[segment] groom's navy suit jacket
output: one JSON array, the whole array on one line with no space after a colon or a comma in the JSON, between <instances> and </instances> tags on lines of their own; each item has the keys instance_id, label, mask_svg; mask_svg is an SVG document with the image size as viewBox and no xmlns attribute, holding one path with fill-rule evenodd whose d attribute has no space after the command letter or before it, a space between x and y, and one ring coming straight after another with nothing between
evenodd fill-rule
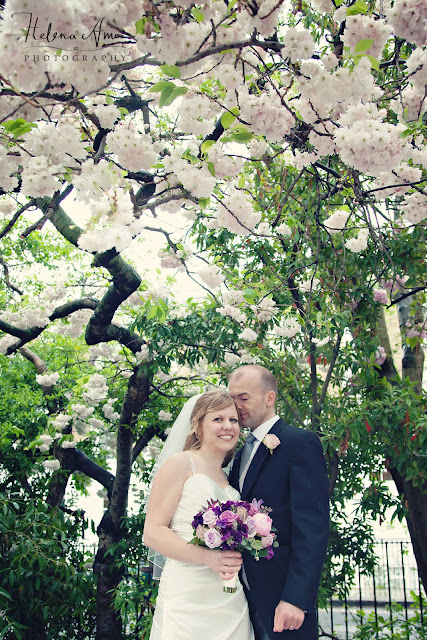
<instances>
[{"instance_id":1,"label":"groom's navy suit jacket","mask_svg":"<svg viewBox=\"0 0 427 640\"><path fill-rule=\"evenodd\" d=\"M278 547L274 549L275 556L269 560L263 558L257 561L247 552L243 553L245 573L250 590L248 596L251 605L255 608L271 638L287 638L295 640L314 640L318 637L316 619L316 596L321 572L326 553L329 531L328 478L320 439L313 432L287 425L280 418L269 431L280 439L280 445L271 453L263 443L259 445L247 472L241 492L242 500L262 499L267 506L272 508L273 525L277 530ZM300 629L273 634L275 608L281 599L307 611L304 622ZM230 474L229 483L239 491L240 450L236 455Z\"/></svg>"}]
</instances>

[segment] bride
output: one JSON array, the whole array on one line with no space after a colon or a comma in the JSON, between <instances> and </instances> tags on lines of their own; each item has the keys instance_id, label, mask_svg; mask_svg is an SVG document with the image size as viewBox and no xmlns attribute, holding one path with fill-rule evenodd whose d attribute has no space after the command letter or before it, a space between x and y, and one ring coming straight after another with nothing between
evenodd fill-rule
<instances>
[{"instance_id":1,"label":"bride","mask_svg":"<svg viewBox=\"0 0 427 640\"><path fill-rule=\"evenodd\" d=\"M233 399L224 391L213 391L189 400L172 428L158 461L160 466L154 477L148 502L144 531L144 545L167 558L162 572L150 640L253 640L254 636L243 589L239 582L236 593L223 592L222 578L229 579L240 570L242 562L240 552L216 550L187 544L193 536L191 523L195 514L210 500L239 500L239 493L228 484L228 480L222 468L230 461L239 437L238 415Z\"/></svg>"}]
</instances>

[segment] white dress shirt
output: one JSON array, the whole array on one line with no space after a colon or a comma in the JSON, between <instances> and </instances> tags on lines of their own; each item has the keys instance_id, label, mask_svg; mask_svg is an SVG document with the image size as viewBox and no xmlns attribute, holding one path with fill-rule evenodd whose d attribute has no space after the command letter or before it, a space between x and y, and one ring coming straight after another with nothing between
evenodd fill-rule
<instances>
[{"instance_id":1,"label":"white dress shirt","mask_svg":"<svg viewBox=\"0 0 427 640\"><path fill-rule=\"evenodd\" d=\"M270 430L272 426L276 423L280 416L276 415L269 419L257 427L252 433L256 439L252 450L251 455L247 463L245 468L239 478L239 485L240 491L242 491L243 483L250 465L255 454L262 441Z\"/></svg>"}]
</instances>

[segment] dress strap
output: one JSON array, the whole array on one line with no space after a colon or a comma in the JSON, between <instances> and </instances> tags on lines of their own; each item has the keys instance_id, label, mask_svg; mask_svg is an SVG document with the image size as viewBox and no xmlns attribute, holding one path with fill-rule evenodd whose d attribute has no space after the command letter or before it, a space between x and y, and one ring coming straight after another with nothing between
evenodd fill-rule
<instances>
[{"instance_id":1,"label":"dress strap","mask_svg":"<svg viewBox=\"0 0 427 640\"><path fill-rule=\"evenodd\" d=\"M194 474L195 476L196 470L195 466L194 461L189 451L186 451L187 454L190 460L191 467L192 473L193 476Z\"/></svg>"}]
</instances>

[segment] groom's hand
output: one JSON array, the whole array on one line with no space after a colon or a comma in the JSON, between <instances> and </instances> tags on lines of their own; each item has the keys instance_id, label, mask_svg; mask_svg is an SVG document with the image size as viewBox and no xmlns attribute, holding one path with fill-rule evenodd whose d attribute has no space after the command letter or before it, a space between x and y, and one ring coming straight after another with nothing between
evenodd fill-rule
<instances>
[{"instance_id":1,"label":"groom's hand","mask_svg":"<svg viewBox=\"0 0 427 640\"><path fill-rule=\"evenodd\" d=\"M304 621L305 616L305 612L301 609L291 604L284 601L280 601L275 610L274 626L273 631L276 632L281 632L284 630L295 630L300 628Z\"/></svg>"},{"instance_id":2,"label":"groom's hand","mask_svg":"<svg viewBox=\"0 0 427 640\"><path fill-rule=\"evenodd\" d=\"M242 563L242 557L240 552L232 551L206 550L206 560L205 564L215 571L220 574L221 578L226 579L231 579L231 577L241 569Z\"/></svg>"}]
</instances>

